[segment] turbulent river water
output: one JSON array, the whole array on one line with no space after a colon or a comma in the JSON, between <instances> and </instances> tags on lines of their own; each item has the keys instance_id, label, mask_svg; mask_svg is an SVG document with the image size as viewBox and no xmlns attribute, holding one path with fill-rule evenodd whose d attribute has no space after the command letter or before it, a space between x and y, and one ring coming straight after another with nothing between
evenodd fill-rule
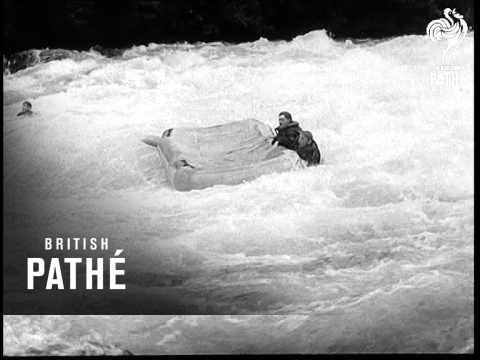
<instances>
[{"instance_id":1,"label":"turbulent river water","mask_svg":"<svg viewBox=\"0 0 480 360\"><path fill-rule=\"evenodd\" d=\"M314 31L289 41L258 41L234 45L219 43L134 46L116 58L106 58L93 51L76 53L71 58L40 64L3 77L4 221L11 237L30 229L29 236L18 237L26 249L37 247L43 233L55 236L105 236L129 254L128 287L157 294L177 293L185 306L203 311L249 316L80 316L4 316L5 353L74 353L83 349L97 354L117 347L137 353L220 352L345 352L386 351L473 352L473 32L444 56L447 43L431 41L427 36L404 36L381 41L333 41L322 31ZM323 165L303 170L265 176L237 186L217 186L199 191L177 192L168 184L155 151L140 141L145 136L178 126L209 126L252 117L276 127L278 112L286 110L313 134L325 158ZM32 102L34 117L16 117L24 100Z\"/></svg>"}]
</instances>

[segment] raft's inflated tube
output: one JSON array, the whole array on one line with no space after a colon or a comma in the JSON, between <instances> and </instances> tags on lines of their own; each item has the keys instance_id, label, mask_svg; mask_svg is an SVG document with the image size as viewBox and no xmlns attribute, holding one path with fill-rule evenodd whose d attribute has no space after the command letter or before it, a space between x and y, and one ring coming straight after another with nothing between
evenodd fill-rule
<instances>
[{"instance_id":1,"label":"raft's inflated tube","mask_svg":"<svg viewBox=\"0 0 480 360\"><path fill-rule=\"evenodd\" d=\"M201 189L220 184L233 185L252 180L262 175L302 168L306 166L304 161L300 159L296 152L288 150L282 147L271 145L271 140L274 134L270 127L254 118L205 128L177 128L165 130L161 137L151 135L142 141L156 147L170 183L178 190L185 191L196 189Z\"/></svg>"}]
</instances>

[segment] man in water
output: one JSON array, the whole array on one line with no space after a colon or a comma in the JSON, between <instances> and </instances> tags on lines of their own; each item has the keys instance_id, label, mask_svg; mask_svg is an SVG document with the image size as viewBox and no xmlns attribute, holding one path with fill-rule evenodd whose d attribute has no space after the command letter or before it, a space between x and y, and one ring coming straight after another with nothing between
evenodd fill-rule
<instances>
[{"instance_id":1,"label":"man in water","mask_svg":"<svg viewBox=\"0 0 480 360\"><path fill-rule=\"evenodd\" d=\"M306 161L308 166L320 164L321 155L317 145L313 138L312 134L308 131L303 131L297 122L293 121L290 113L284 111L279 114L279 126L275 128L276 134L272 141L272 146L276 141L280 145L285 147L288 149L296 151L300 158Z\"/></svg>"},{"instance_id":2,"label":"man in water","mask_svg":"<svg viewBox=\"0 0 480 360\"><path fill-rule=\"evenodd\" d=\"M22 111L16 115L19 116L29 116L33 115L33 112L31 111L32 107L31 103L27 101L24 101L22 105Z\"/></svg>"}]
</instances>

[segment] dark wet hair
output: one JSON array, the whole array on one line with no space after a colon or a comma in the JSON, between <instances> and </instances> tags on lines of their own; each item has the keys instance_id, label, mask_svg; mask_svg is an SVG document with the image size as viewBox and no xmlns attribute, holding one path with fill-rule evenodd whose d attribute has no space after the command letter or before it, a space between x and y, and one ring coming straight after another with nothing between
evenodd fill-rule
<instances>
[{"instance_id":1,"label":"dark wet hair","mask_svg":"<svg viewBox=\"0 0 480 360\"><path fill-rule=\"evenodd\" d=\"M30 102L26 101L25 100L22 104L22 105L26 105L31 109L32 108L32 104Z\"/></svg>"},{"instance_id":2,"label":"dark wet hair","mask_svg":"<svg viewBox=\"0 0 480 360\"><path fill-rule=\"evenodd\" d=\"M279 116L279 117L283 115L286 118L290 121L292 121L292 117L290 113L285 111L281 111L283 112L280 112L278 116Z\"/></svg>"}]
</instances>

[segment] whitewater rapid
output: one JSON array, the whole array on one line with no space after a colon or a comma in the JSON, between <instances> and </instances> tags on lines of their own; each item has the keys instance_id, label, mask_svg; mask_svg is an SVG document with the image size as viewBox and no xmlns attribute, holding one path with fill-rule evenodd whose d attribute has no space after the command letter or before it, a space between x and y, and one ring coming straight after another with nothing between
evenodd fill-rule
<instances>
[{"instance_id":1,"label":"whitewater rapid","mask_svg":"<svg viewBox=\"0 0 480 360\"><path fill-rule=\"evenodd\" d=\"M322 31L314 31L290 41L258 41L234 45L221 43L134 46L116 58L106 58L93 51L76 53L70 58L37 65L3 77L4 215L8 235L28 249L38 248L43 236L105 236L129 254L128 287L160 296L173 293L182 297L183 305L200 313L336 315L323 324L308 320L322 334L335 323L353 333L390 331L390 341L414 342L409 349L457 350L471 343L473 329L473 33L449 53L449 63L440 67L446 44L431 41L427 36L408 36L358 43L333 41ZM199 191L177 192L168 184L155 151L140 141L144 136L181 126L209 126L252 117L276 127L278 112L288 110L304 129L311 131L326 161L323 165L299 171L264 176L239 186L217 186ZM31 101L36 116L22 118L16 116L24 100ZM328 349L334 336L330 332L330 344L320 342L317 349Z\"/></svg>"}]
</instances>

